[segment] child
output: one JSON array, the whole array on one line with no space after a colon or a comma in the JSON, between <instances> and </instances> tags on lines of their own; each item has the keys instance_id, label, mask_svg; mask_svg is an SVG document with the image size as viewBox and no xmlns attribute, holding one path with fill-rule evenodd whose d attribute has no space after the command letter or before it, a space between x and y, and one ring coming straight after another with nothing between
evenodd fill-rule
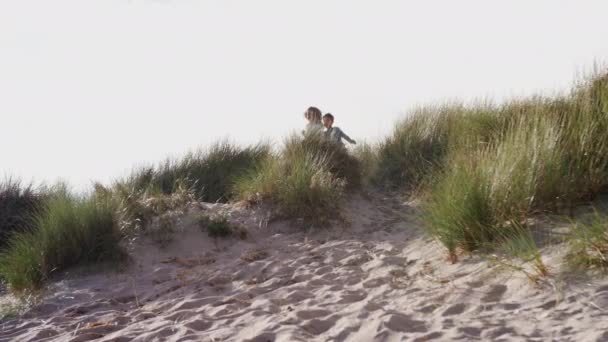
<instances>
[{"instance_id":1,"label":"child","mask_svg":"<svg viewBox=\"0 0 608 342\"><path fill-rule=\"evenodd\" d=\"M305 118L308 120L308 124L307 124L305 129L302 133L305 135L313 133L314 134L319 134L323 131L322 116L321 112L318 108L314 107L309 107L304 114Z\"/></svg>"},{"instance_id":2,"label":"child","mask_svg":"<svg viewBox=\"0 0 608 342\"><path fill-rule=\"evenodd\" d=\"M352 139L347 135L338 127L333 127L334 117L331 113L328 113L323 116L323 124L326 129L324 133L326 138L330 141L343 145L342 140L343 138L347 141L352 144L356 144L356 141Z\"/></svg>"}]
</instances>

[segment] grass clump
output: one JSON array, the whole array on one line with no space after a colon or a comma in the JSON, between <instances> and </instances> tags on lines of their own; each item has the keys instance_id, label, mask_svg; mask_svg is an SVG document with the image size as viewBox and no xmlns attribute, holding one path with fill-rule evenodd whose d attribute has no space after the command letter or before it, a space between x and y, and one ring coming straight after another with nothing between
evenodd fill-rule
<instances>
[{"instance_id":1,"label":"grass clump","mask_svg":"<svg viewBox=\"0 0 608 342\"><path fill-rule=\"evenodd\" d=\"M570 247L568 258L569 263L573 268L586 269L598 269L604 271L608 270L608 217L596 213L594 220L590 224L578 223L573 223L571 227L571 232L568 240Z\"/></svg>"},{"instance_id":2,"label":"grass clump","mask_svg":"<svg viewBox=\"0 0 608 342\"><path fill-rule=\"evenodd\" d=\"M377 172L375 176L376 180L379 184L399 187L416 188L428 178L432 172L442 168L452 151L464 148L474 148L486 145L501 133L501 124L496 108L486 103L470 107L455 103L438 106L423 107L416 110L405 119L396 125L391 135L379 144L377 151Z\"/></svg>"},{"instance_id":3,"label":"grass clump","mask_svg":"<svg viewBox=\"0 0 608 342\"><path fill-rule=\"evenodd\" d=\"M227 216L223 215L216 216L212 217L205 215L201 215L198 219L197 223L199 227L202 231L207 233L209 237L216 238L224 238L232 236L237 236L242 239L246 238L247 234L246 230L240 228L232 225L229 221Z\"/></svg>"},{"instance_id":4,"label":"grass clump","mask_svg":"<svg viewBox=\"0 0 608 342\"><path fill-rule=\"evenodd\" d=\"M34 191L31 185L24 186L18 181L9 178L0 184L0 249L4 248L13 234L23 231L28 225L31 217L42 207L43 203L42 195Z\"/></svg>"},{"instance_id":5,"label":"grass clump","mask_svg":"<svg viewBox=\"0 0 608 342\"><path fill-rule=\"evenodd\" d=\"M497 245L496 249L506 257L501 260L501 256L495 255L493 260L504 266L523 273L531 282L538 283L541 279L550 276L549 269L543 260L537 244L530 230L523 226L515 225L509 231L511 236L505 236L503 241ZM507 258L516 258L524 262L521 265L513 264Z\"/></svg>"},{"instance_id":6,"label":"grass clump","mask_svg":"<svg viewBox=\"0 0 608 342\"><path fill-rule=\"evenodd\" d=\"M179 159L169 159L156 167L146 167L139 170L126 180L121 182L123 187L132 188L131 192L137 192L142 193L151 189L167 194L171 194L180 186L186 186L198 200L209 202L227 202L232 196L231 192L235 179L254 167L269 154L270 148L266 143L248 147L239 147L226 142L218 142L206 150L200 150L190 153Z\"/></svg>"},{"instance_id":7,"label":"grass clump","mask_svg":"<svg viewBox=\"0 0 608 342\"><path fill-rule=\"evenodd\" d=\"M554 99L537 98L505 105L494 110L499 128L491 128L491 134L478 134L476 140L480 137L494 137L486 141L480 139L478 143L473 140L452 143L438 170L428 169L431 185L425 207L425 219L432 232L448 249L452 255L458 249L469 251L500 241L512 235L512 227L521 225L529 215L540 212L557 211L569 208L582 200L587 200L605 189L608 182L608 76L596 78L574 90L570 96Z\"/></svg>"},{"instance_id":8,"label":"grass clump","mask_svg":"<svg viewBox=\"0 0 608 342\"><path fill-rule=\"evenodd\" d=\"M299 137L294 136L287 140L285 146L278 154L269 156L265 160L257 169L238 179L235 187L235 191L240 199L251 201L260 201L267 200L275 204L284 216L290 218L300 218L314 224L326 224L331 218L336 216L340 201L347 187L357 187L360 183L360 172L358 161L343 148L314 136Z\"/></svg>"},{"instance_id":9,"label":"grass clump","mask_svg":"<svg viewBox=\"0 0 608 342\"><path fill-rule=\"evenodd\" d=\"M116 184L113 190L109 190L101 186L97 186L97 192L108 195L115 204L117 212L118 223L121 231L124 235L130 236L147 230L154 219L175 212L180 212L187 207L187 204L195 200L195 197L191 190L186 187L183 182L178 182L172 193L166 194L157 188L147 188L142 191L134 187L128 187L123 184Z\"/></svg>"},{"instance_id":10,"label":"grass clump","mask_svg":"<svg viewBox=\"0 0 608 342\"><path fill-rule=\"evenodd\" d=\"M71 195L64 189L59 189L50 194L44 209L37 215L33 217L26 231L14 235L5 251L0 254L0 274L13 291L33 290L39 288L48 277L71 266L84 263L115 260L121 259L125 255L119 246L120 234L114 216L115 209L112 203L105 198L94 196L87 197Z\"/></svg>"},{"instance_id":11,"label":"grass clump","mask_svg":"<svg viewBox=\"0 0 608 342\"><path fill-rule=\"evenodd\" d=\"M154 242L158 244L160 248L166 248L174 239L175 235L178 231L179 217L179 213L175 212L170 212L156 217L153 223L148 226L145 230L145 234L151 238Z\"/></svg>"},{"instance_id":12,"label":"grass clump","mask_svg":"<svg viewBox=\"0 0 608 342\"><path fill-rule=\"evenodd\" d=\"M358 162L360 177L361 186L369 186L378 182L379 166L379 161L376 144L365 143L358 144L353 151L353 156Z\"/></svg>"}]
</instances>

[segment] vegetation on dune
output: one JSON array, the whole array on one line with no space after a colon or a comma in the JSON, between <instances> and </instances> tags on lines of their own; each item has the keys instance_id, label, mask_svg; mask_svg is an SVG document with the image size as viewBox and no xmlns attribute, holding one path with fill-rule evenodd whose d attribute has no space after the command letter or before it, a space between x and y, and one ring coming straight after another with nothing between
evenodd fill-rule
<instances>
[{"instance_id":1,"label":"vegetation on dune","mask_svg":"<svg viewBox=\"0 0 608 342\"><path fill-rule=\"evenodd\" d=\"M164 246L173 238L178 217L191 201L225 202L235 200L272 203L285 218L303 220L314 225L323 225L340 216L339 211L346 192L371 184L415 191L422 198L423 219L430 233L446 246L453 261L460 251L469 252L480 249L504 250L506 255L518 256L533 265L534 279L549 274L527 224L530 215L546 212L562 212L605 191L608 186L608 74L577 85L569 95L554 98L534 97L498 105L483 103L472 105L452 104L419 108L396 126L392 134L377 145L363 144L350 153L342 146L327 141L316 135L290 136L279 150L273 151L268 144L242 147L220 142L177 159L170 159L155 167L142 168L108 188L97 184L93 193L81 196L72 195L62 186L38 191L11 180L0 185L0 276L16 291L40 288L48 277L71 266L84 263L120 259L125 255L120 247L121 238L143 231ZM591 224L574 224L569 239L573 264L606 269L608 253L606 218L599 217ZM225 217L203 217L197 223L210 237L245 236L246 231L230 225Z\"/></svg>"},{"instance_id":2,"label":"vegetation on dune","mask_svg":"<svg viewBox=\"0 0 608 342\"><path fill-rule=\"evenodd\" d=\"M29 224L31 217L42 207L43 203L42 195L34 190L31 185L24 186L17 180L9 178L0 184L0 249L4 248L12 235L18 232L24 231Z\"/></svg>"},{"instance_id":3,"label":"vegetation on dune","mask_svg":"<svg viewBox=\"0 0 608 342\"><path fill-rule=\"evenodd\" d=\"M243 148L226 142L219 142L204 150L199 150L189 153L180 159L169 159L155 167L145 167L135 171L129 178L117 184L118 187L127 188L129 193L142 193L152 191L159 191L165 194L171 194L180 186L185 186L193 193L198 200L209 202L227 202L232 196L231 189L236 178L257 166L270 152L269 144L260 144Z\"/></svg>"},{"instance_id":4,"label":"vegetation on dune","mask_svg":"<svg viewBox=\"0 0 608 342\"><path fill-rule=\"evenodd\" d=\"M310 135L305 137L293 136L288 139L283 148L278 154L268 156L259 167L238 179L235 190L240 199L251 201L269 200L277 206L286 217L295 218L301 218L314 224L322 224L327 222L331 217L335 217L345 190L355 188L361 184L359 162L342 147L338 145L324 141L319 137Z\"/></svg>"},{"instance_id":5,"label":"vegetation on dune","mask_svg":"<svg viewBox=\"0 0 608 342\"><path fill-rule=\"evenodd\" d=\"M303 137L297 136L292 136L286 140L282 155L286 160L297 160L303 156L310 156L319 159L323 159L327 169L335 178L343 180L347 189L357 189L361 184L361 173L359 160L351 155L343 145L328 141L321 136L313 134L310 134Z\"/></svg>"},{"instance_id":6,"label":"vegetation on dune","mask_svg":"<svg viewBox=\"0 0 608 342\"><path fill-rule=\"evenodd\" d=\"M196 199L192 191L186 187L185 182L177 181L172 193L166 194L159 189L154 187L150 187L143 190L126 186L120 183L116 184L113 189L108 189L100 185L96 185L96 195L107 197L115 205L118 224L122 234L129 236L146 230L155 218L174 211L182 210L189 203Z\"/></svg>"},{"instance_id":7,"label":"vegetation on dune","mask_svg":"<svg viewBox=\"0 0 608 342\"><path fill-rule=\"evenodd\" d=\"M232 236L236 236L244 240L247 236L247 231L240 227L233 225L229 222L228 217L224 215L210 217L206 215L202 215L198 217L197 223L199 228L202 232L206 232L209 237L216 238L223 238Z\"/></svg>"},{"instance_id":8,"label":"vegetation on dune","mask_svg":"<svg viewBox=\"0 0 608 342\"><path fill-rule=\"evenodd\" d=\"M376 145L364 142L357 145L352 152L353 157L358 163L361 187L368 187L378 182L379 166L379 160Z\"/></svg>"},{"instance_id":9,"label":"vegetation on dune","mask_svg":"<svg viewBox=\"0 0 608 342\"><path fill-rule=\"evenodd\" d=\"M377 150L378 170L375 178L377 183L390 186L405 187L411 189L416 188L427 179L431 173L444 167L446 160L452 151L468 148L472 149L484 146L501 134L503 124L495 108L488 104L482 104L468 108L461 104L454 103L441 106L422 107L416 110L405 119L397 124L392 134L379 144Z\"/></svg>"},{"instance_id":10,"label":"vegetation on dune","mask_svg":"<svg viewBox=\"0 0 608 342\"><path fill-rule=\"evenodd\" d=\"M71 195L65 188L56 188L48 196L44 209L29 222L27 230L16 234L9 242L7 249L0 254L0 274L13 290L18 291L39 288L48 277L71 266L84 263L114 260L121 259L125 255L119 246L120 233L115 220L115 209L112 203L105 198L95 196L83 197Z\"/></svg>"},{"instance_id":11,"label":"vegetation on dune","mask_svg":"<svg viewBox=\"0 0 608 342\"><path fill-rule=\"evenodd\" d=\"M569 264L574 268L587 268L598 269L604 271L608 270L608 217L596 213L592 222L588 224L578 223L573 223L569 239L570 248L568 258Z\"/></svg>"},{"instance_id":12,"label":"vegetation on dune","mask_svg":"<svg viewBox=\"0 0 608 342\"><path fill-rule=\"evenodd\" d=\"M578 84L569 95L552 98L536 96L521 100L514 100L501 105L482 103L466 106L457 103L419 108L395 126L393 133L373 149L358 154L364 162L366 172L373 169L371 178L376 184L417 191L423 198L424 220L431 234L446 246L453 259L457 250L471 251L484 247L494 247L520 239L529 231L525 226L526 218L533 214L543 212L563 212L605 190L608 183L608 75L600 75ZM374 161L375 165L370 166L368 161Z\"/></svg>"}]
</instances>

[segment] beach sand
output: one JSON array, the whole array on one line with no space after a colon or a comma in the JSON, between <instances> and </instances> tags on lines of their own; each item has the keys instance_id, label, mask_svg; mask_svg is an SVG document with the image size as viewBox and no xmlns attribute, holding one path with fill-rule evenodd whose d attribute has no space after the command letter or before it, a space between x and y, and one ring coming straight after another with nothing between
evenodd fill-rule
<instances>
[{"instance_id":1,"label":"beach sand","mask_svg":"<svg viewBox=\"0 0 608 342\"><path fill-rule=\"evenodd\" d=\"M534 283L525 273L492 261L486 256L466 256L454 264L447 261L445 249L421 230L416 205L373 194L369 196L355 196L345 208L344 216L348 221L329 229L302 230L286 222L267 222L268 214L261 208L248 209L232 205L202 203L194 205L182 218L175 240L163 249L148 239L141 238L130 245L131 261L124 270L96 272L72 271L50 282L41 300L22 315L1 320L0 341L363 341L496 340L534 341L608 341L608 279L566 277L561 270L566 248L558 243L542 248L543 257L551 275ZM202 212L230 214L230 221L248 230L247 238L211 239L196 226L194 218Z\"/></svg>"}]
</instances>

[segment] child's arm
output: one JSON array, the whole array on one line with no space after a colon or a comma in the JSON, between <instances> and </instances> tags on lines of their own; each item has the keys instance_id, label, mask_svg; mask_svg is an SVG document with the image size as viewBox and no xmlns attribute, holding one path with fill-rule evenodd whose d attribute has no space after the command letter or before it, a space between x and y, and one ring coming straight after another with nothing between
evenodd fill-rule
<instances>
[{"instance_id":1,"label":"child's arm","mask_svg":"<svg viewBox=\"0 0 608 342\"><path fill-rule=\"evenodd\" d=\"M341 130L341 134L342 138L343 138L347 141L352 144L356 144L356 141L352 139Z\"/></svg>"}]
</instances>

